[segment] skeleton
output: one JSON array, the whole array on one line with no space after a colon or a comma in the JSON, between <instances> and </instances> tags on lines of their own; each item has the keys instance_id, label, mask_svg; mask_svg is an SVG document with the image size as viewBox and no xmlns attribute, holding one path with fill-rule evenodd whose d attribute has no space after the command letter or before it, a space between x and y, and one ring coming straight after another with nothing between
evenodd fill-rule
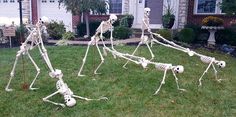
<instances>
[{"instance_id":1,"label":"skeleton","mask_svg":"<svg viewBox=\"0 0 236 117\"><path fill-rule=\"evenodd\" d=\"M151 32L151 30L149 26L149 20L148 16L150 15L146 15L143 18L148 20L143 20L142 31L141 41L132 54L133 56L139 47L141 45L139 44L145 43L147 46L150 52L152 57L154 57L154 56L148 44L151 43L156 43L164 46L167 47L181 51L186 53L190 56L194 56L194 55L198 56L203 63L209 64L208 66L202 75L199 79L199 86L203 85L202 84L201 82L203 77L208 71L208 70L212 65L212 67L215 72L215 77L218 82L219 82L223 79L218 79L217 75L217 71L214 65L215 64L219 66L220 68L224 68L226 65L227 64L223 61L219 61L217 60L213 57L206 56L198 53L189 49L190 48L186 48L174 43L174 42L168 40L163 37L159 34ZM148 31L150 34L151 39L149 39L149 37L145 35L144 34L144 30L145 30L148 29ZM147 8L144 8L145 14L150 14L148 13L151 11ZM154 38L154 36L158 37L160 39L166 43L163 43ZM123 67L126 68L126 66L129 61L127 61L124 65Z\"/></svg>"},{"instance_id":2,"label":"skeleton","mask_svg":"<svg viewBox=\"0 0 236 117\"><path fill-rule=\"evenodd\" d=\"M148 68L146 67L150 64L155 65L155 68L160 71L164 71L163 79L162 80L160 85L156 91L155 91L154 95L157 95L161 88L163 84L165 84L166 75L168 70L170 70L175 78L176 83L177 87L177 89L183 91L187 91L184 89L180 88L178 83L178 79L176 75L176 73L183 73L184 69L184 67L180 65L174 66L171 64L162 63L154 62L151 61L146 59L143 57L136 56L128 54L121 53L115 50L111 50L110 48L105 47L105 50L111 53L116 56L127 60L135 63L136 64L140 65L144 68Z\"/></svg>"},{"instance_id":3,"label":"skeleton","mask_svg":"<svg viewBox=\"0 0 236 117\"><path fill-rule=\"evenodd\" d=\"M13 77L14 77L15 69L18 59L21 55L23 55L27 54L31 61L35 67L37 71L37 73L33 81L30 86L30 90L34 90L39 88L34 88L32 87L40 72L40 70L39 68L30 55L28 51L33 49L34 47L38 47L39 51L47 65L50 71L49 76L58 80L56 84L57 91L44 98L43 97L43 101L51 103L57 105L61 105L59 106L65 107L65 105L61 103L57 103L49 100L49 98L59 93L64 96L64 100L65 100L67 106L71 107L75 105L76 104L76 100L73 98L76 98L83 99L87 101L94 100L98 100L109 99L105 97L102 97L98 99L91 99L75 95L73 93L67 85L63 80L62 77L63 77L63 73L58 69L54 69L48 56L46 48L44 47L41 35L41 31L46 31L46 27L44 25L45 22L49 20L45 17L42 17L37 23L35 27L29 26L27 28L30 32L30 33L25 42L20 46L20 50L17 53L15 62L12 70L10 75L11 75L10 79L5 89L7 91L12 91L12 89L9 89L9 86ZM30 45L26 44L28 43L31 42L31 44Z\"/></svg>"},{"instance_id":4,"label":"skeleton","mask_svg":"<svg viewBox=\"0 0 236 117\"><path fill-rule=\"evenodd\" d=\"M95 35L91 37L91 41L88 42L88 44L85 55L82 61L83 61L79 71L78 74L78 76L86 76L81 74L82 71L87 58L87 55L91 45L95 45L97 49L100 56L101 61L99 65L97 67L94 72L94 74L100 74L98 73L97 72L100 67L104 62L104 58L98 46L98 41L101 40L103 44L104 48L105 46L105 44L103 40L103 33L104 33L110 30L111 34L110 36L111 46L114 51L113 41L113 37L112 32L113 32L113 28L112 24L117 20L117 16L113 14L112 13L107 21L102 21L98 28L97 29Z\"/></svg>"},{"instance_id":5,"label":"skeleton","mask_svg":"<svg viewBox=\"0 0 236 117\"><path fill-rule=\"evenodd\" d=\"M145 44L148 48L149 51L151 55L151 61L155 56L152 51L149 45L150 40L148 39L150 38L146 38L148 37L144 35L145 30L148 30L148 32L151 32L150 26L149 23L150 18L149 20L150 10L151 12L150 8L145 8L144 11L144 19L143 17L141 28L142 32L141 36L141 40L138 45L133 52L132 55L134 55L138 49L142 44ZM123 66L123 68L126 68L127 70L126 66L129 62L128 60Z\"/></svg>"},{"instance_id":6,"label":"skeleton","mask_svg":"<svg viewBox=\"0 0 236 117\"><path fill-rule=\"evenodd\" d=\"M163 37L159 34L153 33L151 31L151 37L153 42L160 44L164 46L172 48L186 53L190 56L195 56L193 55L200 57L200 59L203 63L208 64L208 66L203 73L199 79L199 86L202 86L202 82L201 82L203 77L208 71L211 66L212 66L213 70L214 70L215 78L218 82L221 82L222 79L218 79L217 72L216 68L215 68L214 64L218 66L220 67L218 68L224 68L226 65L225 61L221 61L217 60L213 57L211 57L204 55L198 53L189 49L190 48L185 48L176 44L173 42L169 41ZM154 35L161 39L165 42L169 44L166 44L162 43L155 39L153 35Z\"/></svg>"},{"instance_id":7,"label":"skeleton","mask_svg":"<svg viewBox=\"0 0 236 117\"><path fill-rule=\"evenodd\" d=\"M55 105L58 105L63 107L64 109L65 105L65 104L61 103L58 103L50 100L48 99L57 94L59 94L63 95L66 106L71 107L75 105L76 103L75 97L76 98L82 99L87 101L96 100L108 100L108 98L106 97L102 97L98 99L92 99L75 95L74 94L71 90L67 85L68 84L64 83L63 78L62 80L63 75L61 71L56 69L53 75L51 76L57 79L56 85L57 91L43 98L43 101L51 103Z\"/></svg>"},{"instance_id":8,"label":"skeleton","mask_svg":"<svg viewBox=\"0 0 236 117\"><path fill-rule=\"evenodd\" d=\"M46 17L42 17L36 24L36 26L32 26L28 25L27 28L30 32L30 33L26 40L22 44L20 47L20 49L17 53L16 57L12 70L10 74L10 78L8 83L5 89L7 91L11 91L13 90L9 88L11 81L13 78L15 74L15 70L18 60L21 55L27 55L33 64L37 72L37 73L34 79L30 85L29 89L32 90L39 89L37 88L33 88L33 86L40 72L40 70L38 66L35 62L31 56L29 52L31 50L35 47L38 47L39 50L41 55L51 71L54 71L49 59L48 56L46 48L44 46L43 41L41 37L41 32L46 33L46 28L44 24L48 22L48 19ZM29 42L30 44L30 45L28 44Z\"/></svg>"}]
</instances>

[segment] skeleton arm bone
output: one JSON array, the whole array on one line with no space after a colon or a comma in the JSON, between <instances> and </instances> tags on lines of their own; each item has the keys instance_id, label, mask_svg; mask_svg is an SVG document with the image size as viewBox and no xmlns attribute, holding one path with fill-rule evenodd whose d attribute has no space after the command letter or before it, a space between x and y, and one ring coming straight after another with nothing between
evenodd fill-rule
<instances>
[{"instance_id":1,"label":"skeleton arm bone","mask_svg":"<svg viewBox=\"0 0 236 117\"><path fill-rule=\"evenodd\" d=\"M65 105L61 103L57 103L49 100L50 97L52 97L57 94L61 92L59 90L55 92L46 97L43 98L43 101L48 102L53 104L62 106L64 109Z\"/></svg>"}]
</instances>

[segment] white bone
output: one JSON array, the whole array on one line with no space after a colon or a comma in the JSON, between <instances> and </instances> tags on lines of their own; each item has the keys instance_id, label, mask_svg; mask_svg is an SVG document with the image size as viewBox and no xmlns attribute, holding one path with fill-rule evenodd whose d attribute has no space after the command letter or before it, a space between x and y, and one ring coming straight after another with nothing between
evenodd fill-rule
<instances>
[{"instance_id":1,"label":"white bone","mask_svg":"<svg viewBox=\"0 0 236 117\"><path fill-rule=\"evenodd\" d=\"M79 70L78 75L79 76L86 76L81 74L82 71L84 66L87 59L88 54L90 46L93 45L95 45L99 53L101 61L100 63L94 71L94 74L98 74L97 72L98 70L104 62L104 58L98 46L98 41L101 40L104 48L106 46L103 39L103 33L108 32L106 31L111 31L111 34L110 39L112 48L114 51L113 40L113 28L112 24L117 20L117 16L113 14L112 13L107 21L102 21L98 28L97 27L95 35L91 37L91 41L88 44L85 55L82 61L82 64ZM103 50L104 54L105 55L106 55L105 50ZM115 59L115 56L114 57Z\"/></svg>"},{"instance_id":2,"label":"white bone","mask_svg":"<svg viewBox=\"0 0 236 117\"><path fill-rule=\"evenodd\" d=\"M215 64L221 68L224 68L226 65L225 61L221 61L215 60L215 58L203 55L191 50L188 48L183 47L173 42L166 39L159 34L151 32L151 30L149 24L149 15L151 10L149 8L145 8L144 11L144 16L142 24L142 33L141 40L139 44L136 48L132 54L133 56L139 47L141 43L144 43L151 42L151 46L153 42L164 46L167 47L181 51L186 53L190 56L194 56L194 55L198 56L203 63L209 64L208 66L201 77L200 76L199 82L199 86L201 86L201 82L202 78L208 70L210 66L212 66L215 72L215 79L216 77L217 81L221 81L221 79L218 79L217 74L217 72L214 66L214 64ZM146 39L147 36L144 35L144 31L147 29L150 34L151 39ZM147 45L148 48L151 54L152 58L155 56L152 53L152 52L151 48ZM160 39L166 43L163 43L154 38L154 36L158 37ZM125 68L129 61L128 61L122 66Z\"/></svg>"},{"instance_id":3,"label":"white bone","mask_svg":"<svg viewBox=\"0 0 236 117\"><path fill-rule=\"evenodd\" d=\"M186 91L185 89L179 88L178 79L179 78L177 78L175 73L182 73L184 70L183 66L172 66L172 64L168 64L164 63L153 62L144 58L145 57L141 57L132 55L126 53L126 54L119 52L115 50L113 50L107 47L104 47L104 49L113 54L114 54L119 57L127 60L131 62L135 62L133 63L140 65L144 68L148 68L146 67L150 64L155 65L156 69L160 71L164 71L164 73L162 81L159 87L155 92L154 95L158 94L158 93L160 90L162 86L165 82L166 74L168 70L171 70L173 75L175 78L176 83L177 87L177 89L182 91Z\"/></svg>"}]
</instances>

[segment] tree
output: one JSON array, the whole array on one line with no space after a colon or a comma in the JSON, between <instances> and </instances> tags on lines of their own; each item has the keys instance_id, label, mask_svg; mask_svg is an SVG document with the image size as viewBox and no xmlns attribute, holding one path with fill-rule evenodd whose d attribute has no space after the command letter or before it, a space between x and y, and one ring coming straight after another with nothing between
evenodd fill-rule
<instances>
[{"instance_id":1,"label":"tree","mask_svg":"<svg viewBox=\"0 0 236 117\"><path fill-rule=\"evenodd\" d=\"M236 0L222 0L222 4L221 2L220 6L224 13L228 14L226 15L236 16Z\"/></svg>"},{"instance_id":2,"label":"tree","mask_svg":"<svg viewBox=\"0 0 236 117\"><path fill-rule=\"evenodd\" d=\"M89 25L89 17L90 11L91 11L95 12L99 14L106 13L106 5L105 0L59 0L59 7L62 3L64 7L65 5L66 10L71 12L74 15L78 15L82 13L84 14L86 24L86 28L87 36L90 36Z\"/></svg>"}]
</instances>

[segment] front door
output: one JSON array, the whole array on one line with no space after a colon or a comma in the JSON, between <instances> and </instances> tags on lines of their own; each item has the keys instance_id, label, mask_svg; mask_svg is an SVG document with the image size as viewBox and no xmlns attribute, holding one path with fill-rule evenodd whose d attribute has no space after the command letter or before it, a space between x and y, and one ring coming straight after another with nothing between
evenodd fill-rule
<instances>
[{"instance_id":1,"label":"front door","mask_svg":"<svg viewBox=\"0 0 236 117\"><path fill-rule=\"evenodd\" d=\"M141 28L142 20L144 16L144 9L145 7L149 7L151 9L150 16L150 26L152 29L156 29L161 28L162 20L161 22L163 11L163 0L136 0L135 17L133 28Z\"/></svg>"}]
</instances>

